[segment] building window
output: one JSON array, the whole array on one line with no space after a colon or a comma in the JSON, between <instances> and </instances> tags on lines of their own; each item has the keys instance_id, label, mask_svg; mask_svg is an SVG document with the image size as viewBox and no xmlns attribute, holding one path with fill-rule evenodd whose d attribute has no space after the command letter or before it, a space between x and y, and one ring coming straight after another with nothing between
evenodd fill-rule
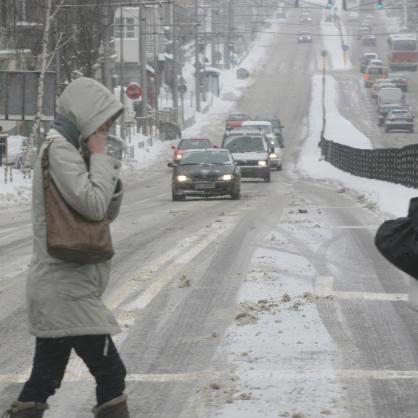
<instances>
[{"instance_id":1,"label":"building window","mask_svg":"<svg viewBox=\"0 0 418 418\"><path fill-rule=\"evenodd\" d=\"M114 34L115 38L120 38L122 29L123 29L123 38L134 38L135 36L135 23L134 18L123 18L123 20L119 17L115 17L115 27ZM123 21L123 26L122 27L122 23Z\"/></svg>"}]
</instances>

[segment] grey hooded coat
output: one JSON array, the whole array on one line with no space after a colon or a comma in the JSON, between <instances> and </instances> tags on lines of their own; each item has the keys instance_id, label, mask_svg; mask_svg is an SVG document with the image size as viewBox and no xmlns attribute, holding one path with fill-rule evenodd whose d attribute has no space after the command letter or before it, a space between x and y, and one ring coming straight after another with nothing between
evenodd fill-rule
<instances>
[{"instance_id":1,"label":"grey hooded coat","mask_svg":"<svg viewBox=\"0 0 418 418\"><path fill-rule=\"evenodd\" d=\"M46 240L46 223L43 188L42 171L39 157L34 168L32 205L33 237L33 252L27 282L27 296L30 333L38 337L57 337L100 334L117 334L120 329L114 316L100 299L108 283L110 274L110 261L91 265L81 265L62 261L52 257L47 253ZM68 204L86 218L95 221L106 219L112 220L118 215L122 197L122 186L118 179L121 163L108 155L94 154L90 156L90 167L88 171L77 145L68 140L56 129L51 129L46 138L52 142L49 153L50 173L61 194ZM57 113L74 128L73 132L81 143L109 118L115 119L122 112L122 105L104 86L92 79L86 78L79 78L68 85L58 101ZM42 146L39 155L44 151Z\"/></svg>"}]
</instances>

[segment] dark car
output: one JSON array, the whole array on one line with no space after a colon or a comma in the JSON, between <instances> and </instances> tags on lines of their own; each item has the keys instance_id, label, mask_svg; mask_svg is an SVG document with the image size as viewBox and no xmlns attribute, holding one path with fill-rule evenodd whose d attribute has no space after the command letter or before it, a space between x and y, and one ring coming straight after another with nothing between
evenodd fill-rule
<instances>
[{"instance_id":1,"label":"dark car","mask_svg":"<svg viewBox=\"0 0 418 418\"><path fill-rule=\"evenodd\" d=\"M225 149L204 149L185 151L181 160L174 166L172 180L172 198L174 201L183 200L188 196L201 196L205 197L230 195L232 199L240 199L241 179L240 169L235 162L230 152Z\"/></svg>"},{"instance_id":2,"label":"dark car","mask_svg":"<svg viewBox=\"0 0 418 418\"><path fill-rule=\"evenodd\" d=\"M226 122L226 129L234 129L240 127L243 121L250 120L251 120L251 118L248 114L242 113L235 113L237 114L232 114L228 115Z\"/></svg>"},{"instance_id":3,"label":"dark car","mask_svg":"<svg viewBox=\"0 0 418 418\"><path fill-rule=\"evenodd\" d=\"M173 162L169 162L167 166L172 167L174 163L180 160L185 150L196 149L205 149L213 147L211 141L207 138L194 137L196 138L186 138L181 140L176 147L172 146L173 151L174 149L173 158Z\"/></svg>"},{"instance_id":4,"label":"dark car","mask_svg":"<svg viewBox=\"0 0 418 418\"><path fill-rule=\"evenodd\" d=\"M270 162L269 155L271 151L271 147L267 142L265 135L261 134L247 134L240 136L234 136L226 137L223 142L223 147L229 150L237 164L241 168L241 177L256 178L262 178L266 182L270 182Z\"/></svg>"},{"instance_id":5,"label":"dark car","mask_svg":"<svg viewBox=\"0 0 418 418\"><path fill-rule=\"evenodd\" d=\"M400 88L403 92L407 92L408 90L408 80L403 74L397 73L388 73L388 78L396 87Z\"/></svg>"},{"instance_id":6,"label":"dark car","mask_svg":"<svg viewBox=\"0 0 418 418\"><path fill-rule=\"evenodd\" d=\"M298 35L298 43L312 43L312 36L309 32L305 32L299 32Z\"/></svg>"},{"instance_id":7,"label":"dark car","mask_svg":"<svg viewBox=\"0 0 418 418\"><path fill-rule=\"evenodd\" d=\"M389 104L384 104L378 107L378 126L383 126L385 122L386 117L389 112L393 110L404 110L405 108L401 105L397 103L387 103Z\"/></svg>"},{"instance_id":8,"label":"dark car","mask_svg":"<svg viewBox=\"0 0 418 418\"><path fill-rule=\"evenodd\" d=\"M391 110L388 114L385 120L385 133L393 130L406 130L410 132L414 132L414 114L408 110Z\"/></svg>"}]
</instances>

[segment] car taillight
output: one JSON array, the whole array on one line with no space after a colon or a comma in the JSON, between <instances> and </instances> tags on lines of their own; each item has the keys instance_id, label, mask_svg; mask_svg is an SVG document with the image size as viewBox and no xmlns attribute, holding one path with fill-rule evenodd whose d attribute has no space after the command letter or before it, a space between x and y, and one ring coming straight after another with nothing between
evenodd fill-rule
<instances>
[{"instance_id":1,"label":"car taillight","mask_svg":"<svg viewBox=\"0 0 418 418\"><path fill-rule=\"evenodd\" d=\"M368 78L368 74L364 74L364 80L366 80L367 81L369 77Z\"/></svg>"}]
</instances>

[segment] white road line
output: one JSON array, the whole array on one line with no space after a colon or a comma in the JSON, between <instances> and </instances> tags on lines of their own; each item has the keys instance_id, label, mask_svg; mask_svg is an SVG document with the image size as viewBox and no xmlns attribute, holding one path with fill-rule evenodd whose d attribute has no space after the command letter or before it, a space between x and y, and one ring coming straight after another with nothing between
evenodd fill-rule
<instances>
[{"instance_id":1,"label":"white road line","mask_svg":"<svg viewBox=\"0 0 418 418\"><path fill-rule=\"evenodd\" d=\"M369 370L365 369L322 369L305 369L301 370L287 369L278 370L266 369L248 370L247 373L248 378L255 379L259 378L280 380L299 379L309 379L314 380L326 378L377 380L413 380L418 379L418 370L393 370L373 369ZM142 374L128 374L126 378L127 382L160 383L169 383L193 381L199 381L219 378L226 375L229 371L214 371L206 370L194 372L165 374L158 373ZM30 374L4 374L0 376L0 384L21 383L25 382ZM68 373L64 378L64 382L70 382L91 381L94 379L86 369L79 376L75 377Z\"/></svg>"},{"instance_id":2,"label":"white road line","mask_svg":"<svg viewBox=\"0 0 418 418\"><path fill-rule=\"evenodd\" d=\"M314 285L314 291L319 294L321 294L325 292L332 292L333 285L334 279L332 276L318 276L315 278Z\"/></svg>"},{"instance_id":3,"label":"white road line","mask_svg":"<svg viewBox=\"0 0 418 418\"><path fill-rule=\"evenodd\" d=\"M378 225L329 225L328 228L333 229L376 229L380 226Z\"/></svg>"},{"instance_id":4,"label":"white road line","mask_svg":"<svg viewBox=\"0 0 418 418\"><path fill-rule=\"evenodd\" d=\"M387 293L371 292L349 291L339 291L333 290L333 286L334 278L331 276L317 276L314 281L314 291L316 296L323 298L333 299L352 300L388 301L400 301L404 302L408 301L408 295L404 293Z\"/></svg>"},{"instance_id":5,"label":"white road line","mask_svg":"<svg viewBox=\"0 0 418 418\"><path fill-rule=\"evenodd\" d=\"M346 300L359 300L382 301L400 301L404 302L408 301L408 294L382 293L364 292L344 291L333 291L329 292L324 291L315 294L320 297L337 299Z\"/></svg>"}]
</instances>

